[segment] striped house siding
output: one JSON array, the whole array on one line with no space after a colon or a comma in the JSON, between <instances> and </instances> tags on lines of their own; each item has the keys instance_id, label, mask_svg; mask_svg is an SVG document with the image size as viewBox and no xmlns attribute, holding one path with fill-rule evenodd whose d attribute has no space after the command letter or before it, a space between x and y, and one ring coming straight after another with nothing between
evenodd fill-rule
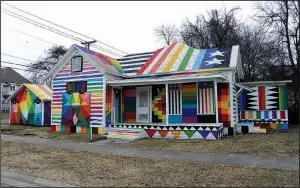
<instances>
[{"instance_id":1,"label":"striped house siding","mask_svg":"<svg viewBox=\"0 0 300 188\"><path fill-rule=\"evenodd\" d=\"M232 86L231 88L232 90L232 100L233 104L232 102L233 107L232 116L233 116L231 124L233 124L230 126L234 127L237 122L238 114L237 104L236 89L236 72L234 69L232 72L232 84L231 82Z\"/></svg>"},{"instance_id":2,"label":"striped house siding","mask_svg":"<svg viewBox=\"0 0 300 188\"><path fill-rule=\"evenodd\" d=\"M87 81L87 91L91 93L91 100L90 119L90 123L92 126L103 127L103 77L101 73L94 66L90 64L87 60L83 59L83 71L74 73L71 72L71 61L68 62L55 77L52 84L53 86L53 90L52 113L52 125L61 125L62 105L62 95L66 90L66 83L73 81Z\"/></svg>"},{"instance_id":3,"label":"striped house siding","mask_svg":"<svg viewBox=\"0 0 300 188\"><path fill-rule=\"evenodd\" d=\"M155 52L148 52L144 53L132 54L127 55L120 59L118 59L123 69L127 76L128 75L136 75L137 73L140 69L148 60L154 53Z\"/></svg>"}]
</instances>

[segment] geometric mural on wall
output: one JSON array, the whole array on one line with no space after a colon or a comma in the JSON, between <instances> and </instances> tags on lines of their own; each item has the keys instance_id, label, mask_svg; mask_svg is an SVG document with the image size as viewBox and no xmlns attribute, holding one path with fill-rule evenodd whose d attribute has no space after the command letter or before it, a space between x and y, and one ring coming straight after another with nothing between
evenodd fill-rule
<instances>
[{"instance_id":1,"label":"geometric mural on wall","mask_svg":"<svg viewBox=\"0 0 300 188\"><path fill-rule=\"evenodd\" d=\"M272 129L283 130L288 130L288 115L287 96L286 85L280 86L262 86L252 87L253 92L242 92L240 96L240 122L254 122L254 132L260 132L265 133Z\"/></svg>"},{"instance_id":2,"label":"geometric mural on wall","mask_svg":"<svg viewBox=\"0 0 300 188\"><path fill-rule=\"evenodd\" d=\"M33 92L24 87L11 101L11 109L10 122L11 124L32 125L42 125L42 101L38 98L36 96Z\"/></svg>"},{"instance_id":3,"label":"geometric mural on wall","mask_svg":"<svg viewBox=\"0 0 300 188\"><path fill-rule=\"evenodd\" d=\"M106 90L106 99L105 97L106 102L105 109L106 107L105 111L106 117L106 126L109 126L111 124L113 109L112 111L113 106L112 101L112 89L111 87L107 87Z\"/></svg>"},{"instance_id":4,"label":"geometric mural on wall","mask_svg":"<svg viewBox=\"0 0 300 188\"><path fill-rule=\"evenodd\" d=\"M164 124L166 121L166 101L165 86L163 85L154 85L152 88L152 122L161 123L163 122Z\"/></svg>"},{"instance_id":5,"label":"geometric mural on wall","mask_svg":"<svg viewBox=\"0 0 300 188\"><path fill-rule=\"evenodd\" d=\"M163 125L159 126L154 125L136 124L132 125L128 124L122 124L112 125L112 131L108 135L109 138L123 138L132 139L145 138L143 137L150 138L161 138L184 139L220 139L223 135L223 128L222 124L214 124L213 126L210 124L204 124L199 125L191 125L171 126L167 126Z\"/></svg>"},{"instance_id":6,"label":"geometric mural on wall","mask_svg":"<svg viewBox=\"0 0 300 188\"><path fill-rule=\"evenodd\" d=\"M123 88L123 97L122 102L123 108L123 114L124 122L131 123L135 123L136 121L136 88L134 87L125 87L127 88Z\"/></svg>"},{"instance_id":7,"label":"geometric mural on wall","mask_svg":"<svg viewBox=\"0 0 300 188\"><path fill-rule=\"evenodd\" d=\"M224 127L230 127L231 125L230 107L230 96L229 83L218 83L217 86L218 102L218 106L219 122L222 122Z\"/></svg>"},{"instance_id":8,"label":"geometric mural on wall","mask_svg":"<svg viewBox=\"0 0 300 188\"><path fill-rule=\"evenodd\" d=\"M279 109L279 94L278 87L268 86L258 86L250 88L253 89L253 92L248 92L246 95L246 109L249 110L272 110Z\"/></svg>"},{"instance_id":9,"label":"geometric mural on wall","mask_svg":"<svg viewBox=\"0 0 300 188\"><path fill-rule=\"evenodd\" d=\"M90 106L91 94L90 92L86 92L82 94L77 92L75 93L70 94L66 92L64 94L63 92L62 111L62 125L69 126L83 126L88 127L90 124Z\"/></svg>"},{"instance_id":10,"label":"geometric mural on wall","mask_svg":"<svg viewBox=\"0 0 300 188\"><path fill-rule=\"evenodd\" d=\"M182 122L185 123L197 123L197 87L196 83L185 83L183 84L182 85Z\"/></svg>"}]
</instances>

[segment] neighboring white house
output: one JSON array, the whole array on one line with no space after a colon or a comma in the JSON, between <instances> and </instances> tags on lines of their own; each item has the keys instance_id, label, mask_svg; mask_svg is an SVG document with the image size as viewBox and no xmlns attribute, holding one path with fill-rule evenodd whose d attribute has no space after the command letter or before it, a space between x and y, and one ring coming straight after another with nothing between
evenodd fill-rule
<instances>
[{"instance_id":1,"label":"neighboring white house","mask_svg":"<svg viewBox=\"0 0 300 188\"><path fill-rule=\"evenodd\" d=\"M11 68L9 67L5 67L7 68L1 68L0 73L0 85L1 89L0 100L0 111L9 111L9 102L5 100L11 95L20 87L24 84L22 83L32 83L17 72Z\"/></svg>"}]
</instances>

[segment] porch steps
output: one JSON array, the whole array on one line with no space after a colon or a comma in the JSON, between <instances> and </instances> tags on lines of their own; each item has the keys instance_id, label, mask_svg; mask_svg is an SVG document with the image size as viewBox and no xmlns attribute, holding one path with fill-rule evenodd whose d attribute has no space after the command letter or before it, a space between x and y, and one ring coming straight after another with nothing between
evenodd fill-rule
<instances>
[{"instance_id":1,"label":"porch steps","mask_svg":"<svg viewBox=\"0 0 300 188\"><path fill-rule=\"evenodd\" d=\"M140 139L142 131L145 131L142 129L134 129L118 128L112 128L110 132L108 133L107 138L116 139L133 140Z\"/></svg>"}]
</instances>

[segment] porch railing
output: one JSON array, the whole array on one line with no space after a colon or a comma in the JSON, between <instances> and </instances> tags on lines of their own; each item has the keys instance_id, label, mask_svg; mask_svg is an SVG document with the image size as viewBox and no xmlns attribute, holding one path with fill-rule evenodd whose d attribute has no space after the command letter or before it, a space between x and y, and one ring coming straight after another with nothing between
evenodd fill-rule
<instances>
[{"instance_id":1,"label":"porch railing","mask_svg":"<svg viewBox=\"0 0 300 188\"><path fill-rule=\"evenodd\" d=\"M115 125L115 107L111 108L105 115L106 116L113 111L113 125ZM105 124L106 126L106 121ZM111 122L111 124L112 124L112 123Z\"/></svg>"}]
</instances>

